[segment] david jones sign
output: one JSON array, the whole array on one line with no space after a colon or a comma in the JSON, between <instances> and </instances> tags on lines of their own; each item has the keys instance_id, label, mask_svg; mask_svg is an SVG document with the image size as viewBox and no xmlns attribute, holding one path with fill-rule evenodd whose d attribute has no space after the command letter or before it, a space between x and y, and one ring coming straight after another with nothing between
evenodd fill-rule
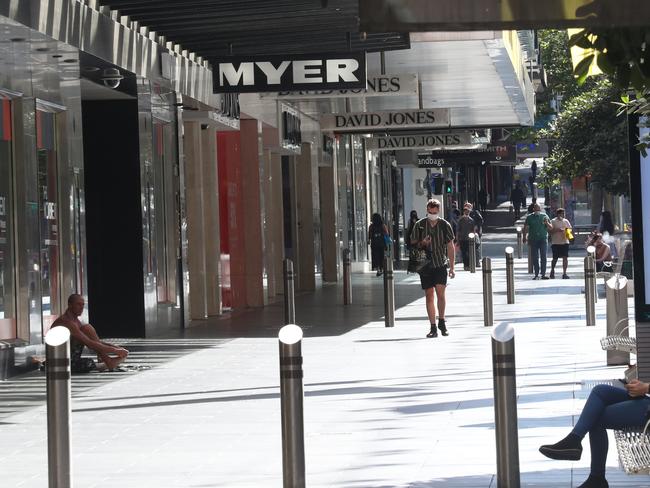
<instances>
[{"instance_id":1,"label":"david jones sign","mask_svg":"<svg viewBox=\"0 0 650 488\"><path fill-rule=\"evenodd\" d=\"M448 127L450 124L449 109L425 109L423 110L407 110L383 112L369 112L342 114L330 114L320 117L321 130L332 131L368 131L384 129L411 128L435 128Z\"/></svg>"},{"instance_id":2,"label":"david jones sign","mask_svg":"<svg viewBox=\"0 0 650 488\"><path fill-rule=\"evenodd\" d=\"M264 97L273 97L283 99L293 99L341 98L370 97L412 95L417 95L418 91L418 74L387 74L385 75L368 75L366 88L331 90L286 91L261 95Z\"/></svg>"},{"instance_id":3,"label":"david jones sign","mask_svg":"<svg viewBox=\"0 0 650 488\"><path fill-rule=\"evenodd\" d=\"M470 146L472 142L470 132L457 132L453 133L429 134L379 137L375 137L366 139L366 148L369 150L386 150L409 149L429 149L450 148L462 146Z\"/></svg>"},{"instance_id":4,"label":"david jones sign","mask_svg":"<svg viewBox=\"0 0 650 488\"><path fill-rule=\"evenodd\" d=\"M365 52L353 52L342 54L323 54L272 56L253 56L212 59L214 93L236 92L273 92L303 90L354 89L366 87L366 67Z\"/></svg>"}]
</instances>

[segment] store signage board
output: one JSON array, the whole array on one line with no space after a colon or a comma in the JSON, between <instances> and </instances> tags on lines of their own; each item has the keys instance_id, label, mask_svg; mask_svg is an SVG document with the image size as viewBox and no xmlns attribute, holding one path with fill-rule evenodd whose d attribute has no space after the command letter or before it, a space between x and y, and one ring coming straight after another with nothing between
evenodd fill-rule
<instances>
[{"instance_id":1,"label":"store signage board","mask_svg":"<svg viewBox=\"0 0 650 488\"><path fill-rule=\"evenodd\" d=\"M516 153L514 145L501 145L495 144L477 149L467 150L460 150L456 151L450 150L433 151L433 158L443 158L451 162L461 163L488 162L516 161Z\"/></svg>"},{"instance_id":2,"label":"store signage board","mask_svg":"<svg viewBox=\"0 0 650 488\"><path fill-rule=\"evenodd\" d=\"M224 57L211 59L213 70L213 93L274 92L312 90L332 90L361 89L366 87L366 61L365 52L348 52L346 53L330 53L312 54Z\"/></svg>"},{"instance_id":3,"label":"store signage board","mask_svg":"<svg viewBox=\"0 0 650 488\"><path fill-rule=\"evenodd\" d=\"M260 95L263 97L272 97L280 99L296 100L305 99L334 98L344 98L377 97L414 95L418 95L418 74L405 74L368 75L366 88L318 90L294 91L287 91L276 93L267 93Z\"/></svg>"},{"instance_id":4,"label":"store signage board","mask_svg":"<svg viewBox=\"0 0 650 488\"><path fill-rule=\"evenodd\" d=\"M452 165L451 163L443 158L436 158L430 153L425 154L417 154L417 164L419 168L438 168L451 167Z\"/></svg>"},{"instance_id":5,"label":"store signage board","mask_svg":"<svg viewBox=\"0 0 650 488\"><path fill-rule=\"evenodd\" d=\"M359 0L360 30L367 32L413 32L495 30L539 29L596 26L606 27L645 26L650 24L650 2L635 0L567 0L541 1L519 0L439 0L434 2L430 0Z\"/></svg>"},{"instance_id":6,"label":"store signage board","mask_svg":"<svg viewBox=\"0 0 650 488\"><path fill-rule=\"evenodd\" d=\"M420 134L414 135L395 135L383 137L374 137L366 139L366 150L384 151L404 149L448 149L457 148L461 146L469 146L473 143L470 131L459 131L457 132Z\"/></svg>"},{"instance_id":7,"label":"store signage board","mask_svg":"<svg viewBox=\"0 0 650 488\"><path fill-rule=\"evenodd\" d=\"M368 132L393 129L424 129L447 128L450 124L450 116L449 109L408 109L395 111L377 112L367 112L323 115L320 120L321 130L325 131L346 132L356 132L361 131Z\"/></svg>"}]
</instances>

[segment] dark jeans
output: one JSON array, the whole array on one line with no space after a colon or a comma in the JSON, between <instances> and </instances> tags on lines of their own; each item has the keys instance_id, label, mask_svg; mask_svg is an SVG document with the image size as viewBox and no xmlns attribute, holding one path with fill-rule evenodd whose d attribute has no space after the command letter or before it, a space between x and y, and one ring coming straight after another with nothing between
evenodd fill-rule
<instances>
[{"instance_id":1,"label":"dark jeans","mask_svg":"<svg viewBox=\"0 0 650 488\"><path fill-rule=\"evenodd\" d=\"M547 257L547 250L548 242L545 238L544 240L529 240L530 248L532 254L534 274L537 276L540 274L540 266L541 268L541 275L546 275Z\"/></svg>"},{"instance_id":2,"label":"dark jeans","mask_svg":"<svg viewBox=\"0 0 650 488\"><path fill-rule=\"evenodd\" d=\"M572 432L582 439L589 432L591 455L591 474L605 476L608 447L608 438L606 429L621 429L627 427L642 427L645 423L650 401L648 397L633 398L629 396L626 390L608 385L597 385L592 391Z\"/></svg>"},{"instance_id":3,"label":"dark jeans","mask_svg":"<svg viewBox=\"0 0 650 488\"><path fill-rule=\"evenodd\" d=\"M469 249L469 240L460 240L459 242L462 256L463 266L466 268L470 266Z\"/></svg>"}]
</instances>

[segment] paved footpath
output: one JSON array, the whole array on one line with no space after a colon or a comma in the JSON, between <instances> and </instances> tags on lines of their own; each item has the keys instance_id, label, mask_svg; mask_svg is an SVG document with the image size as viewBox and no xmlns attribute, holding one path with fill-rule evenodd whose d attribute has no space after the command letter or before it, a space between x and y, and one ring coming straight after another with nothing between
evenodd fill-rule
<instances>
[{"instance_id":1,"label":"paved footpath","mask_svg":"<svg viewBox=\"0 0 650 488\"><path fill-rule=\"evenodd\" d=\"M418 277L398 271L396 327L388 329L383 325L381 280L369 274L354 276L355 304L346 309L340 303L340 287L324 286L317 293L298 297L298 321L306 327L303 345L305 380L306 455L308 487L354 488L495 487L495 446L490 329L482 325L481 275L460 272L449 288L448 322L451 336L425 339L428 326ZM266 309L190 329L183 338L156 341L169 349L188 349L171 354L152 348L134 356L134 360L155 365L152 369L103 380L106 374L76 378L72 413L75 488L136 488L282 487L277 332L282 310L279 304ZM598 326L585 327L580 260L572 258L571 280L531 281L523 261L517 261L517 304L506 305L503 259L494 259L495 321L508 321L516 327L519 435L523 487L576 487L585 479L589 463L588 442L583 460L577 463L550 461L536 452L540 444L556 441L570 430L594 381L623 377L623 367L607 368L598 340L604 335L604 300L598 301ZM0 487L46 487L46 422L42 401L15 404L0 417ZM619 471L613 441L608 462L610 487L650 487L649 477L629 477ZM36 399L42 392L42 376L32 375L0 389L0 400L25 385L22 395ZM246 337L229 340L235 330Z\"/></svg>"}]
</instances>

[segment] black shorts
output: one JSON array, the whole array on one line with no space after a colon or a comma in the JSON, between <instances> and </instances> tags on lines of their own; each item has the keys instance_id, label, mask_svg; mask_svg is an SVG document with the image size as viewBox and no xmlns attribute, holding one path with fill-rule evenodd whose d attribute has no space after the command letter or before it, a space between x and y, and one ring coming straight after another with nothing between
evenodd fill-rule
<instances>
[{"instance_id":1,"label":"black shorts","mask_svg":"<svg viewBox=\"0 0 650 488\"><path fill-rule=\"evenodd\" d=\"M447 282L448 271L446 267L439 267L435 268L431 265L427 265L419 272L420 276L421 284L423 290L431 288L437 285L441 285L446 286Z\"/></svg>"},{"instance_id":2,"label":"black shorts","mask_svg":"<svg viewBox=\"0 0 650 488\"><path fill-rule=\"evenodd\" d=\"M553 259L563 258L569 256L569 244L553 244L552 247L552 251Z\"/></svg>"}]
</instances>

